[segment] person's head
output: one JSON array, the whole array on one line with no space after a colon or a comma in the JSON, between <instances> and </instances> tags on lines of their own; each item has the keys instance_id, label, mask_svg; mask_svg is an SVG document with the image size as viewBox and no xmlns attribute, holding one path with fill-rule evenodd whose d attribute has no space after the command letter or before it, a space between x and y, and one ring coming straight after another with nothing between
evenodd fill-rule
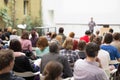
<instances>
[{"instance_id":1,"label":"person's head","mask_svg":"<svg viewBox=\"0 0 120 80\"><path fill-rule=\"evenodd\" d=\"M90 37L90 41L91 43L96 36L93 34L91 34Z\"/></svg>"},{"instance_id":2,"label":"person's head","mask_svg":"<svg viewBox=\"0 0 120 80\"><path fill-rule=\"evenodd\" d=\"M66 38L66 39L62 45L63 48L66 49L71 49L69 50L73 49L73 42L72 38L68 37L70 38Z\"/></svg>"},{"instance_id":3,"label":"person's head","mask_svg":"<svg viewBox=\"0 0 120 80\"><path fill-rule=\"evenodd\" d=\"M111 33L112 34L114 30L111 28L109 29L109 33Z\"/></svg>"},{"instance_id":4,"label":"person's head","mask_svg":"<svg viewBox=\"0 0 120 80\"><path fill-rule=\"evenodd\" d=\"M64 32L64 28L62 27L59 28L59 33L63 33Z\"/></svg>"},{"instance_id":5,"label":"person's head","mask_svg":"<svg viewBox=\"0 0 120 80\"><path fill-rule=\"evenodd\" d=\"M2 75L1 71L8 71L9 72L13 69L14 63L14 58L13 51L8 49L4 49L0 50L0 72ZM3 72L3 73L4 73L5 72Z\"/></svg>"},{"instance_id":6,"label":"person's head","mask_svg":"<svg viewBox=\"0 0 120 80\"><path fill-rule=\"evenodd\" d=\"M56 80L61 76L63 69L63 65L60 63L56 61L51 61L47 63L45 67L43 72L43 76L45 76L45 79L43 80Z\"/></svg>"},{"instance_id":7,"label":"person's head","mask_svg":"<svg viewBox=\"0 0 120 80\"><path fill-rule=\"evenodd\" d=\"M99 45L93 42L91 42L86 45L86 49L85 49L87 57L90 57L95 58L98 54L99 49L100 49Z\"/></svg>"},{"instance_id":8,"label":"person's head","mask_svg":"<svg viewBox=\"0 0 120 80\"><path fill-rule=\"evenodd\" d=\"M29 33L26 31L25 30L22 34L21 39L29 39Z\"/></svg>"},{"instance_id":9,"label":"person's head","mask_svg":"<svg viewBox=\"0 0 120 80\"><path fill-rule=\"evenodd\" d=\"M57 43L55 42L51 42L49 45L49 49L51 53L58 53L59 51L59 47Z\"/></svg>"},{"instance_id":10,"label":"person's head","mask_svg":"<svg viewBox=\"0 0 120 80\"><path fill-rule=\"evenodd\" d=\"M91 17L91 21L93 21L93 17Z\"/></svg>"},{"instance_id":11,"label":"person's head","mask_svg":"<svg viewBox=\"0 0 120 80\"><path fill-rule=\"evenodd\" d=\"M37 42L37 47L41 49L39 50L42 50L46 47L48 46L48 41L46 37L44 36L40 36Z\"/></svg>"},{"instance_id":12,"label":"person's head","mask_svg":"<svg viewBox=\"0 0 120 80\"><path fill-rule=\"evenodd\" d=\"M91 35L91 34L90 30L86 30L85 33L85 35Z\"/></svg>"},{"instance_id":13,"label":"person's head","mask_svg":"<svg viewBox=\"0 0 120 80\"><path fill-rule=\"evenodd\" d=\"M53 39L57 36L56 32L52 32L51 37L51 39Z\"/></svg>"},{"instance_id":14,"label":"person's head","mask_svg":"<svg viewBox=\"0 0 120 80\"><path fill-rule=\"evenodd\" d=\"M94 38L93 41L94 42L99 45L101 45L102 41L102 37L100 36L98 36Z\"/></svg>"},{"instance_id":15,"label":"person's head","mask_svg":"<svg viewBox=\"0 0 120 80\"><path fill-rule=\"evenodd\" d=\"M15 29L14 30L13 28L12 33L14 36L17 32L17 30Z\"/></svg>"},{"instance_id":16,"label":"person's head","mask_svg":"<svg viewBox=\"0 0 120 80\"><path fill-rule=\"evenodd\" d=\"M32 38L34 38L38 35L36 35L36 31L34 30L32 30L31 33Z\"/></svg>"},{"instance_id":17,"label":"person's head","mask_svg":"<svg viewBox=\"0 0 120 80\"><path fill-rule=\"evenodd\" d=\"M55 39L60 43L61 46L62 44L62 36L61 35L57 35Z\"/></svg>"},{"instance_id":18,"label":"person's head","mask_svg":"<svg viewBox=\"0 0 120 80\"><path fill-rule=\"evenodd\" d=\"M78 44L78 49L80 50L84 50L86 45L86 42L84 40L80 40Z\"/></svg>"},{"instance_id":19,"label":"person's head","mask_svg":"<svg viewBox=\"0 0 120 80\"><path fill-rule=\"evenodd\" d=\"M75 34L74 32L70 32L69 35L69 37L74 38Z\"/></svg>"},{"instance_id":20,"label":"person's head","mask_svg":"<svg viewBox=\"0 0 120 80\"><path fill-rule=\"evenodd\" d=\"M120 33L117 32L113 34L113 39L116 40L120 40Z\"/></svg>"},{"instance_id":21,"label":"person's head","mask_svg":"<svg viewBox=\"0 0 120 80\"><path fill-rule=\"evenodd\" d=\"M23 50L22 49L20 41L16 39L12 39L10 42L9 50L10 49L11 49L15 52L19 52Z\"/></svg>"},{"instance_id":22,"label":"person's head","mask_svg":"<svg viewBox=\"0 0 120 80\"><path fill-rule=\"evenodd\" d=\"M100 31L98 29L96 32L96 35L99 35Z\"/></svg>"},{"instance_id":23,"label":"person's head","mask_svg":"<svg viewBox=\"0 0 120 80\"><path fill-rule=\"evenodd\" d=\"M106 33L104 37L103 43L105 43L109 44L113 41L113 37L112 34L108 33Z\"/></svg>"}]
</instances>

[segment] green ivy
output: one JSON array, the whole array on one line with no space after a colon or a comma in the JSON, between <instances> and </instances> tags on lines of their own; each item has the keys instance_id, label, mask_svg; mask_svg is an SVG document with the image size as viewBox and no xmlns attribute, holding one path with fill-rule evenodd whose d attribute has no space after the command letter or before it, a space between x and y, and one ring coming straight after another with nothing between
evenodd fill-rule
<instances>
[{"instance_id":1,"label":"green ivy","mask_svg":"<svg viewBox=\"0 0 120 80\"><path fill-rule=\"evenodd\" d=\"M9 16L7 11L9 10L5 7L6 8L1 8L0 11L0 16L5 23L6 24L5 27L12 26L12 21L10 16Z\"/></svg>"}]
</instances>

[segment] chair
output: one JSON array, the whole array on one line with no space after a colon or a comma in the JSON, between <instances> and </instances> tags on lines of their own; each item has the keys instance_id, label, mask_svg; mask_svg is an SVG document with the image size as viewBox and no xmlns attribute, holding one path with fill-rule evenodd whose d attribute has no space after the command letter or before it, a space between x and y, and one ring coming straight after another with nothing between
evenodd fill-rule
<instances>
[{"instance_id":1,"label":"chair","mask_svg":"<svg viewBox=\"0 0 120 80\"><path fill-rule=\"evenodd\" d=\"M27 80L34 80L35 76L39 75L40 74L40 70L39 72L36 72L34 73L30 71L26 72L15 72L14 70L14 74L20 77L22 77L26 79Z\"/></svg>"},{"instance_id":2,"label":"chair","mask_svg":"<svg viewBox=\"0 0 120 80\"><path fill-rule=\"evenodd\" d=\"M111 74L110 80L120 80L120 65L119 63L118 67L115 72Z\"/></svg>"}]
</instances>

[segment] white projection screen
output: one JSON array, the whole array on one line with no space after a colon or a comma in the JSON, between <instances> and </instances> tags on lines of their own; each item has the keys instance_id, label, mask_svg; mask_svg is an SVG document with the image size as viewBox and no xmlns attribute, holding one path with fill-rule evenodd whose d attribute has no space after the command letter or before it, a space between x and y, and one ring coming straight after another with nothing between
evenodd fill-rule
<instances>
[{"instance_id":1,"label":"white projection screen","mask_svg":"<svg viewBox=\"0 0 120 80\"><path fill-rule=\"evenodd\" d=\"M61 5L60 3L56 9L55 13L55 17L56 23L66 23L81 24L88 24L89 20L90 22L90 17L93 17L95 22L98 24L109 24L120 25L120 0L62 0Z\"/></svg>"}]
</instances>

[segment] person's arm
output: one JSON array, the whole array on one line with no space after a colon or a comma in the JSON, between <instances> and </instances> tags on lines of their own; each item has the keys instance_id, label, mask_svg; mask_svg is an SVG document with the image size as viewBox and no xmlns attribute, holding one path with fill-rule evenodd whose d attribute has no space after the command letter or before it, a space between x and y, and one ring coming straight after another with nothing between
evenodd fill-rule
<instances>
[{"instance_id":1,"label":"person's arm","mask_svg":"<svg viewBox=\"0 0 120 80\"><path fill-rule=\"evenodd\" d=\"M97 62L99 63L99 67L102 68L102 65L100 60L97 56L96 61Z\"/></svg>"}]
</instances>

